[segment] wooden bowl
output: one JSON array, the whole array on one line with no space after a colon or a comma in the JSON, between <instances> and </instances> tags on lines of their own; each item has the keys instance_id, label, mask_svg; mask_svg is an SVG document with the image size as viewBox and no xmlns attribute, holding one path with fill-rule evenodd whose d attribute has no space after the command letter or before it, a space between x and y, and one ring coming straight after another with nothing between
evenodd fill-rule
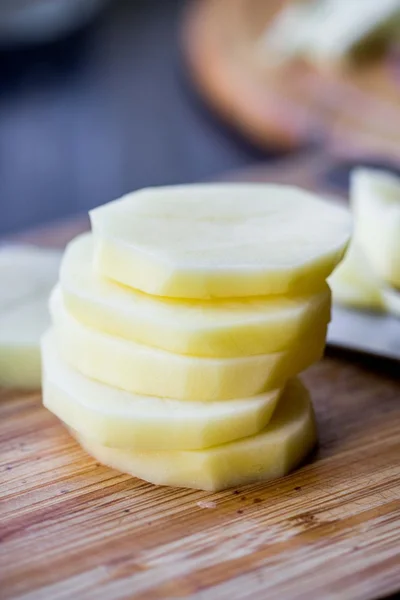
<instances>
[{"instance_id":1,"label":"wooden bowl","mask_svg":"<svg viewBox=\"0 0 400 600\"><path fill-rule=\"evenodd\" d=\"M261 147L277 146L284 149L292 149L312 142L329 143L333 140L357 140L371 148L375 146L385 153L400 155L400 58L389 56L374 61L340 70L320 70L298 59L282 65L273 64L259 51L261 35L282 3L278 0L195 0L190 3L184 15L182 35L185 56L194 81L202 94L224 119L233 124L254 143Z\"/></svg>"}]
</instances>

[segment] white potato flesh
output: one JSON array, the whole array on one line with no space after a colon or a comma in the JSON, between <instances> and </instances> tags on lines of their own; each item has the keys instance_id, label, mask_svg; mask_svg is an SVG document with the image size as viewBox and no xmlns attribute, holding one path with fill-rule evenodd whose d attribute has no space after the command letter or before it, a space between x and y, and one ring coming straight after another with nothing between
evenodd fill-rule
<instances>
[{"instance_id":1,"label":"white potato flesh","mask_svg":"<svg viewBox=\"0 0 400 600\"><path fill-rule=\"evenodd\" d=\"M308 27L307 34L304 38L304 50L303 55L316 64L323 66L331 65L349 57L356 49L367 47L369 43L373 44L377 38L389 40L397 37L400 24L400 5L399 0L317 0L311 26Z\"/></svg>"},{"instance_id":2,"label":"white potato flesh","mask_svg":"<svg viewBox=\"0 0 400 600\"><path fill-rule=\"evenodd\" d=\"M265 63L269 64L272 62L284 62L303 55L307 46L307 42L312 34L314 26L318 24L318 16L319 12L316 7L324 0L310 0L306 2L297 0L285 4L276 14L272 21L269 20L257 46L261 60Z\"/></svg>"},{"instance_id":3,"label":"white potato flesh","mask_svg":"<svg viewBox=\"0 0 400 600\"><path fill-rule=\"evenodd\" d=\"M107 386L85 377L71 367L61 358L57 348L54 332L50 332L44 336L42 344L43 378L43 403L69 427L105 446L154 450L202 449L252 435L263 429L270 420L282 391L279 389L250 398L208 402L197 401L187 402L179 400L137 395Z\"/></svg>"},{"instance_id":4,"label":"white potato flesh","mask_svg":"<svg viewBox=\"0 0 400 600\"><path fill-rule=\"evenodd\" d=\"M377 277L381 279L391 286L400 288L400 178L386 172L372 169L360 168L353 171L351 186L351 201L355 222L355 230L354 239L364 253Z\"/></svg>"},{"instance_id":5,"label":"white potato flesh","mask_svg":"<svg viewBox=\"0 0 400 600\"><path fill-rule=\"evenodd\" d=\"M344 259L335 270L328 280L332 290L333 300L336 303L356 308L379 310L384 310L384 303L382 293L382 284L376 277L361 249L354 243L352 243Z\"/></svg>"},{"instance_id":6,"label":"white potato flesh","mask_svg":"<svg viewBox=\"0 0 400 600\"><path fill-rule=\"evenodd\" d=\"M150 296L141 292L115 283L98 275L93 268L93 240L89 233L72 240L64 255L60 272L60 282L66 307L80 321L97 330L176 353L197 356L224 357L247 356L287 350L301 338L325 326L330 319L331 295L327 284L317 294L287 297L282 296L207 300L179 300Z\"/></svg>"},{"instance_id":7,"label":"white potato flesh","mask_svg":"<svg viewBox=\"0 0 400 600\"><path fill-rule=\"evenodd\" d=\"M51 298L50 307L60 352L66 361L86 376L118 388L141 394L185 400L200 400L207 401L231 399L256 395L283 385L286 380L300 372L318 360L323 354L327 327L325 326L311 336L302 339L288 351L247 357L221 358L195 357L171 353L103 333L88 327L80 322L68 312L63 301L61 290L57 288Z\"/></svg>"},{"instance_id":8,"label":"white potato flesh","mask_svg":"<svg viewBox=\"0 0 400 600\"><path fill-rule=\"evenodd\" d=\"M182 298L202 298L258 296L276 294L301 294L320 290L325 280L342 258L350 236L351 220L346 210L298 188L264 184L202 184L198 185L162 187L138 191L90 212L95 244L95 268L103 275L126 285L150 294Z\"/></svg>"},{"instance_id":9,"label":"white potato flesh","mask_svg":"<svg viewBox=\"0 0 400 600\"><path fill-rule=\"evenodd\" d=\"M0 253L0 386L25 389L41 387L40 337L49 326L48 297L57 279L61 255L58 251L39 249L32 246L15 246L1 248Z\"/></svg>"},{"instance_id":10,"label":"white potato flesh","mask_svg":"<svg viewBox=\"0 0 400 600\"><path fill-rule=\"evenodd\" d=\"M156 484L216 491L239 485L274 479L285 475L301 463L316 444L316 429L313 409L308 392L298 380L291 380L286 389L270 422L262 432L244 439L203 450L193 451L173 451L165 452L118 449L105 447L88 438L74 433L84 449L99 461L111 467Z\"/></svg>"},{"instance_id":11,"label":"white potato flesh","mask_svg":"<svg viewBox=\"0 0 400 600\"><path fill-rule=\"evenodd\" d=\"M383 300L386 310L396 317L400 318L400 291L387 287L389 286L384 286L382 290Z\"/></svg>"}]
</instances>

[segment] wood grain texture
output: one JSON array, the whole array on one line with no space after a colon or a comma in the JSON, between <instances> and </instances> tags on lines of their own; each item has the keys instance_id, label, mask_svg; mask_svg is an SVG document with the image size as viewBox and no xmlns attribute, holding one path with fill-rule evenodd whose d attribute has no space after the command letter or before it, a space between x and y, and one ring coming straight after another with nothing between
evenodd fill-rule
<instances>
[{"instance_id":1,"label":"wood grain texture","mask_svg":"<svg viewBox=\"0 0 400 600\"><path fill-rule=\"evenodd\" d=\"M101 466L81 450L57 419L42 407L40 393L0 392L0 598L32 600L116 600L130 598L140 600L191 598L196 600L295 599L366 600L400 592L400 365L341 355L330 355L303 375L314 400L321 444L308 463L290 476L276 481L213 494L154 486ZM329 163L322 155L284 164L280 172L275 170L273 179L317 188ZM19 240L54 245L63 245L76 231L87 227L87 220L24 235ZM238 178L270 180L272 171L263 169L240 174Z\"/></svg>"},{"instance_id":2,"label":"wood grain texture","mask_svg":"<svg viewBox=\"0 0 400 600\"><path fill-rule=\"evenodd\" d=\"M290 476L271 483L230 490L214 494L153 486L101 466L82 452L57 419L41 406L40 393L1 392L0 401L1 542L0 546L1 598L37 599L156 599L189 597L198 599L267 598L374 598L400 589L400 385L395 368L375 372L360 364L329 357L311 369L304 377L311 389L317 414L321 445L311 462Z\"/></svg>"}]
</instances>

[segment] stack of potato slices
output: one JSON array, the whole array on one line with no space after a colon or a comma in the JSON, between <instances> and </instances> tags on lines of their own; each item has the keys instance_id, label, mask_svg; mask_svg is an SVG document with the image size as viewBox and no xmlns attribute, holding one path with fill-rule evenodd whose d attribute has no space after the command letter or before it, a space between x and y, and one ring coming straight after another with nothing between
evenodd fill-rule
<instances>
[{"instance_id":1,"label":"stack of potato slices","mask_svg":"<svg viewBox=\"0 0 400 600\"><path fill-rule=\"evenodd\" d=\"M92 233L78 237L68 245L62 263L59 283L49 300L53 327L44 337L42 347L44 404L69 427L84 448L101 462L154 483L213 490L282 476L302 461L316 443L316 431L310 395L296 376L323 355L332 298L326 280L343 256L351 233L348 212L297 188L269 185L214 184L157 188L138 191L91 212Z\"/></svg>"}]
</instances>

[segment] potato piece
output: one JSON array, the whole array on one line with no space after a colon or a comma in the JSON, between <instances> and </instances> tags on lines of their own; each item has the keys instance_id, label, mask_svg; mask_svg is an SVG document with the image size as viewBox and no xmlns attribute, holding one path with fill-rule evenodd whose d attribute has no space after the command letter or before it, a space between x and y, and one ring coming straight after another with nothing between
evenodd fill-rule
<instances>
[{"instance_id":1,"label":"potato piece","mask_svg":"<svg viewBox=\"0 0 400 600\"><path fill-rule=\"evenodd\" d=\"M400 291L385 286L382 288L383 300L386 310L396 317L400 318Z\"/></svg>"},{"instance_id":2,"label":"potato piece","mask_svg":"<svg viewBox=\"0 0 400 600\"><path fill-rule=\"evenodd\" d=\"M229 358L212 358L196 357L174 354L103 333L90 328L76 320L65 308L62 297L61 290L57 288L51 299L50 308L61 354L68 363L87 376L112 386L139 394L188 400L200 400L207 401L249 397L283 385L286 380L309 366L321 357L324 349L327 326L313 332L313 336L302 339L288 351L247 357Z\"/></svg>"},{"instance_id":3,"label":"potato piece","mask_svg":"<svg viewBox=\"0 0 400 600\"><path fill-rule=\"evenodd\" d=\"M400 179L384 171L362 168L353 171L351 183L351 201L355 222L355 230L354 239L364 253L377 277L381 279L391 286L400 288Z\"/></svg>"},{"instance_id":4,"label":"potato piece","mask_svg":"<svg viewBox=\"0 0 400 600\"><path fill-rule=\"evenodd\" d=\"M332 290L334 302L348 306L374 310L384 310L384 305L382 294L382 286L374 274L361 250L357 247L355 243L352 243L344 259L335 270L328 280Z\"/></svg>"},{"instance_id":5,"label":"potato piece","mask_svg":"<svg viewBox=\"0 0 400 600\"><path fill-rule=\"evenodd\" d=\"M58 251L40 249L28 246L11 246L0 249L0 277L1 281L0 296L0 386L25 389L41 387L40 337L50 324L48 309L48 296L57 279L61 255Z\"/></svg>"},{"instance_id":6,"label":"potato piece","mask_svg":"<svg viewBox=\"0 0 400 600\"><path fill-rule=\"evenodd\" d=\"M314 27L320 25L318 17L320 12L318 8L324 0L311 0L305 1L294 0L286 3L282 6L281 10L277 12L273 19L268 21L267 26L260 39L257 49L259 50L260 58L264 64L277 63L285 62L302 56L306 50L308 42L314 31Z\"/></svg>"},{"instance_id":7,"label":"potato piece","mask_svg":"<svg viewBox=\"0 0 400 600\"><path fill-rule=\"evenodd\" d=\"M75 434L84 449L99 461L109 466L155 484L194 488L210 491L216 491L235 486L273 479L285 475L299 464L309 453L316 442L316 430L313 410L308 392L299 380L291 380L288 385L269 424L262 432L253 436L237 441L199 451L172 451L166 452L125 450L105 447L87 438Z\"/></svg>"},{"instance_id":8,"label":"potato piece","mask_svg":"<svg viewBox=\"0 0 400 600\"><path fill-rule=\"evenodd\" d=\"M198 356L227 357L256 355L286 350L300 338L324 327L330 319L331 294L327 283L320 293L304 296L263 298L223 299L205 301L168 299L152 296L130 289L98 276L92 269L93 250L92 235L86 234L72 241L67 248L62 263L60 274L60 282L66 307L79 320L94 329L176 353Z\"/></svg>"},{"instance_id":9,"label":"potato piece","mask_svg":"<svg viewBox=\"0 0 400 600\"><path fill-rule=\"evenodd\" d=\"M319 66L329 66L363 54L364 51L368 55L377 43L379 47L384 46L398 35L400 23L400 4L398 0L318 0L311 23L304 38L304 56Z\"/></svg>"},{"instance_id":10,"label":"potato piece","mask_svg":"<svg viewBox=\"0 0 400 600\"><path fill-rule=\"evenodd\" d=\"M102 275L150 294L182 298L239 297L278 294L301 294L320 290L325 280L343 256L350 234L350 218L346 210L321 200L312 194L293 187L262 184L211 184L147 189L136 192L94 210L90 213L95 243L95 266Z\"/></svg>"},{"instance_id":11,"label":"potato piece","mask_svg":"<svg viewBox=\"0 0 400 600\"><path fill-rule=\"evenodd\" d=\"M11 245L0 248L0 275L1 279L0 296L0 313L4 313L8 310L14 310L16 306L27 303L43 293L48 295L57 280L61 255L58 250L40 248L28 245Z\"/></svg>"},{"instance_id":12,"label":"potato piece","mask_svg":"<svg viewBox=\"0 0 400 600\"><path fill-rule=\"evenodd\" d=\"M209 402L194 401L188 402L178 400L136 395L110 387L87 378L67 365L61 358L57 349L54 332L47 332L42 341L43 379L43 402L45 406L81 435L88 437L105 446L154 450L202 449L252 435L263 429L270 420L281 393L280 389L249 398Z\"/></svg>"}]
</instances>

